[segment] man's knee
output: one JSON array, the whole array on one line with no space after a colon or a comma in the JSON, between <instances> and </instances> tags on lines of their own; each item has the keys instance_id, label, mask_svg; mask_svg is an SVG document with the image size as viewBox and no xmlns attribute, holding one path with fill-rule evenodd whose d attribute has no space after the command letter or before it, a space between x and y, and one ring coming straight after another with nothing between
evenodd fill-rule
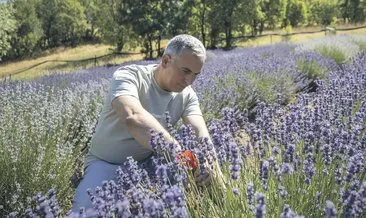
<instances>
[{"instance_id":1,"label":"man's knee","mask_svg":"<svg viewBox=\"0 0 366 218\"><path fill-rule=\"evenodd\" d=\"M84 207L86 209L93 207L92 203L91 198L88 193L88 188L92 193L97 186L102 186L102 182L111 180L116 178L116 171L119 165L113 165L101 160L99 161L94 161L85 169L84 173L85 173L75 192L75 194L72 211L75 212L80 212L80 207Z\"/></svg>"}]
</instances>

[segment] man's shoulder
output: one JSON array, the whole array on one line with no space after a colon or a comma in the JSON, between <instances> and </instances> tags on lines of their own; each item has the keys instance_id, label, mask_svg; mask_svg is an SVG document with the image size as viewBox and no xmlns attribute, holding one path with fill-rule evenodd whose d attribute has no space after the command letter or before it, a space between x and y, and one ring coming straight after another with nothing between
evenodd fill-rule
<instances>
[{"instance_id":1,"label":"man's shoulder","mask_svg":"<svg viewBox=\"0 0 366 218\"><path fill-rule=\"evenodd\" d=\"M124 77L127 74L129 74L137 79L149 79L152 71L153 65L144 65L130 64L132 65L127 65L119 67L113 74L113 77L116 79Z\"/></svg>"},{"instance_id":2,"label":"man's shoulder","mask_svg":"<svg viewBox=\"0 0 366 218\"><path fill-rule=\"evenodd\" d=\"M127 65L119 67L115 72L128 71L138 73L146 74L150 74L154 65L152 64L148 65L144 65L132 64L131 65Z\"/></svg>"}]
</instances>

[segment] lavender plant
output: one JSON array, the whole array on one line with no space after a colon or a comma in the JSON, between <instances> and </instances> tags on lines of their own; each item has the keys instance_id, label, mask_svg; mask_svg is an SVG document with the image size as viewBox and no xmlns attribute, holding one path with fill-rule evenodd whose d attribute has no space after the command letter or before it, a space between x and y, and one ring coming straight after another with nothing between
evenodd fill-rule
<instances>
[{"instance_id":1,"label":"lavender plant","mask_svg":"<svg viewBox=\"0 0 366 218\"><path fill-rule=\"evenodd\" d=\"M156 132L152 134L151 143L155 145L156 156L147 163L141 164L130 159L116 173L116 181L105 181L98 189L88 191L95 208L89 209L80 208L80 213L72 214L68 213L73 195L73 184L82 171L80 163L83 149L87 147L97 119L113 68L100 68L92 71L66 75L53 75L34 81L13 81L0 84L0 132L2 136L0 143L0 214L11 217L60 216L83 217L87 216L102 217L299 217L361 217L366 215L365 151L366 141L366 53L358 53L350 58L350 62L338 67L336 63L311 51L297 50L295 45L282 44L277 46L235 50L231 52L215 51L205 68L205 78L199 78L194 85L201 99L205 116L210 117L209 128L213 142L212 146L205 139L197 140L191 127L185 126L179 129L166 125L184 148L195 152L202 165L199 170L209 170L216 158L225 176L226 188L222 188L215 181L210 187L200 187L195 184L191 171L175 159L168 161L159 155L159 150L170 151L173 158L176 154L174 145L165 143ZM250 118L250 111L255 109L255 118ZM308 88L312 82L317 89Z\"/></svg>"}]
</instances>

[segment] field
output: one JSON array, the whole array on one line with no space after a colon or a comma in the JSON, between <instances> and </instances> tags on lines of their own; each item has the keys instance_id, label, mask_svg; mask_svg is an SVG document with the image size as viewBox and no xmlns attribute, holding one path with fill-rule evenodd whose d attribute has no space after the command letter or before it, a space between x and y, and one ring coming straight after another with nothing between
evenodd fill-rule
<instances>
[{"instance_id":1,"label":"field","mask_svg":"<svg viewBox=\"0 0 366 218\"><path fill-rule=\"evenodd\" d=\"M62 47L45 51L41 57L20 61L5 63L0 64L0 79L14 73L12 78L25 80L29 79L33 79L56 72L62 73L73 72L76 70L81 70L97 66L114 65L127 61L131 61L142 60L143 54L126 55L110 56L105 58L101 58L94 62L94 60L89 61L72 63L68 62L63 62L63 60L80 60L102 56L113 52L113 47L109 45L97 44L99 45L85 45L72 48ZM269 36L246 40L240 40L235 43L237 46L244 47L265 46L285 41L298 42L316 39L324 37L325 33L323 31L318 33L294 35L288 38L277 36L269 37ZM347 31L338 31L337 35L366 35L366 28ZM320 31L320 27L306 27L302 28L296 28L291 32L303 32ZM139 53L141 48L128 45L126 45L124 52ZM351 28L358 27L358 25L340 25L336 28ZM279 30L265 32L262 34L277 33L284 34L284 31ZM162 40L161 45L163 48L166 44L167 40ZM35 65L46 61L55 61L53 62L48 62L35 67ZM29 69L27 68L34 66L34 68Z\"/></svg>"},{"instance_id":2,"label":"field","mask_svg":"<svg viewBox=\"0 0 366 218\"><path fill-rule=\"evenodd\" d=\"M366 217L366 211L366 37L357 35L353 36L340 35L294 43L281 43L259 47L237 48L230 51L217 50L209 52L204 70L194 83L214 144L210 145L203 138L197 142L190 126L179 126L169 129L185 149L194 150L201 163L211 164L214 158L213 149L217 152L217 159L224 174L225 187L215 183L208 187L197 187L193 181L190 170L185 168L177 161L167 163L164 158L156 155L155 176L151 177L141 166L131 159L117 171L117 180L104 182L93 194L95 202L94 210L81 210L79 214L69 214L74 191L82 173L82 161L99 115L112 73L117 67L100 67L67 74L53 74L30 81L8 81L0 83L0 132L2 136L0 143L0 190L0 216L19 217L30 216L59 217L67 215L71 217L99 216L104 217L310 217ZM162 141L157 134L152 134L151 142L155 149L166 149L174 155L176 151ZM147 64L155 61L140 61L132 63ZM202 173L208 165L200 165Z\"/></svg>"}]
</instances>

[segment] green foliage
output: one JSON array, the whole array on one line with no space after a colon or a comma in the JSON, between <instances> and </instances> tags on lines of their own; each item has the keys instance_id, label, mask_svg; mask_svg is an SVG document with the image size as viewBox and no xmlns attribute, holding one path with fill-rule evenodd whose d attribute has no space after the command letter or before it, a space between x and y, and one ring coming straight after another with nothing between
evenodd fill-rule
<instances>
[{"instance_id":1,"label":"green foliage","mask_svg":"<svg viewBox=\"0 0 366 218\"><path fill-rule=\"evenodd\" d=\"M15 32L16 28L16 21L13 15L13 8L6 4L0 3L0 21L1 19L0 28L0 61L8 52L11 48L11 42L12 34Z\"/></svg>"},{"instance_id":2,"label":"green foliage","mask_svg":"<svg viewBox=\"0 0 366 218\"><path fill-rule=\"evenodd\" d=\"M101 29L99 28L98 30L98 21L105 18L108 14L109 13L102 13L106 16L100 16L102 11L101 10L101 9L104 4L102 5L98 5L98 0L80 0L80 3L84 9L84 12L87 25L85 35L85 40L99 40L101 35L97 32ZM99 26L102 27L104 26Z\"/></svg>"},{"instance_id":3,"label":"green foliage","mask_svg":"<svg viewBox=\"0 0 366 218\"><path fill-rule=\"evenodd\" d=\"M233 37L240 35L260 35L264 30L290 26L295 27L305 25L335 25L337 18L342 16L345 22L358 23L366 20L366 1L354 0L236 0L229 1L219 0L154 0L150 1L134 0L28 0L11 0L2 4L1 18L6 21L1 24L1 58L8 60L25 57L30 57L41 50L59 46L74 46L87 41L97 42L102 41L116 46L116 50L120 52L128 45L134 48L139 46L149 59L161 55L162 49L160 44L161 38L169 38L174 35L182 33L189 33L201 39L206 47L212 48L221 47L230 48L234 46Z\"/></svg>"},{"instance_id":4,"label":"green foliage","mask_svg":"<svg viewBox=\"0 0 366 218\"><path fill-rule=\"evenodd\" d=\"M138 43L132 29L132 27L129 21L131 12L128 8L129 5L123 4L123 0L112 1L100 0L93 0L93 2L96 6L92 6L92 10L88 16L90 20L90 25L93 25L97 32L99 32L103 41L109 44L116 45L116 52L121 52L128 41L132 42L131 45ZM133 37L136 40L132 40ZM99 16L102 14L104 16Z\"/></svg>"},{"instance_id":5,"label":"green foliage","mask_svg":"<svg viewBox=\"0 0 366 218\"><path fill-rule=\"evenodd\" d=\"M13 6L15 9L15 17L18 24L16 33L13 38L11 43L12 49L9 54L7 58L13 59L14 58L21 58L28 57L35 53L36 51L40 50L39 45L40 40L43 36L43 32L41 22L38 18L36 9L38 0L13 0Z\"/></svg>"},{"instance_id":6,"label":"green foliage","mask_svg":"<svg viewBox=\"0 0 366 218\"><path fill-rule=\"evenodd\" d=\"M247 25L250 29L251 33L252 36L257 35L259 31L260 32L262 31L261 26L263 23L265 19L265 14L261 9L261 1L253 0L251 0L243 2L239 5L238 13L241 13L242 19L238 27L244 29L244 34L245 36Z\"/></svg>"},{"instance_id":7,"label":"green foliage","mask_svg":"<svg viewBox=\"0 0 366 218\"><path fill-rule=\"evenodd\" d=\"M311 14L310 18L310 22L314 24L329 25L334 24L338 15L338 11L337 2L336 0L317 0L313 2L312 3L310 7Z\"/></svg>"},{"instance_id":8,"label":"green foliage","mask_svg":"<svg viewBox=\"0 0 366 218\"><path fill-rule=\"evenodd\" d=\"M290 41L291 37L292 32L293 34L292 26L290 25L288 25L284 27L281 31L282 35L281 36L283 41Z\"/></svg>"},{"instance_id":9,"label":"green foliage","mask_svg":"<svg viewBox=\"0 0 366 218\"><path fill-rule=\"evenodd\" d=\"M263 0L262 3L262 10L265 15L265 19L267 23L270 28L275 28L286 16L286 12L287 0Z\"/></svg>"},{"instance_id":10,"label":"green foliage","mask_svg":"<svg viewBox=\"0 0 366 218\"><path fill-rule=\"evenodd\" d=\"M208 0L193 0L191 5L190 4L191 10L191 16L189 16L187 24L187 28L188 32L192 34L192 35L199 36L198 38L200 38L202 42L206 47L208 39L207 37L209 33L209 22L208 15L210 11Z\"/></svg>"},{"instance_id":11,"label":"green foliage","mask_svg":"<svg viewBox=\"0 0 366 218\"><path fill-rule=\"evenodd\" d=\"M88 144L90 133L90 126L94 124L101 110L103 99L101 93L105 93L107 82L100 86L100 92L76 94L72 94L72 90L44 87L38 87L38 92L18 94L23 101L10 102L4 99L4 104L1 116L3 137L0 141L0 203L3 207L0 211L1 218L13 211L24 211L27 207L28 198L33 196L40 192L45 193L52 188L57 189L57 195L61 208L70 208L74 193L75 179L74 173L81 171L82 156L81 149ZM71 85L69 81L60 80L58 85L67 87ZM62 109L58 108L63 105Z\"/></svg>"},{"instance_id":12,"label":"green foliage","mask_svg":"<svg viewBox=\"0 0 366 218\"><path fill-rule=\"evenodd\" d=\"M320 46L315 49L318 53L325 57L327 57L334 60L338 65L345 63L348 59L347 55L340 49L334 46L332 46L322 45L324 46Z\"/></svg>"},{"instance_id":13,"label":"green foliage","mask_svg":"<svg viewBox=\"0 0 366 218\"><path fill-rule=\"evenodd\" d=\"M283 23L283 26L287 26L289 24L294 27L295 27L306 22L307 18L307 10L305 2L301 0L289 0L287 5L286 12L286 16Z\"/></svg>"},{"instance_id":14,"label":"green foliage","mask_svg":"<svg viewBox=\"0 0 366 218\"><path fill-rule=\"evenodd\" d=\"M81 40L87 26L84 11L84 9L78 0L67 0L63 1L51 0L41 0L39 7L39 14L42 20L43 28L45 36L45 43L47 47L53 47L58 46L64 44L75 45Z\"/></svg>"},{"instance_id":15,"label":"green foliage","mask_svg":"<svg viewBox=\"0 0 366 218\"><path fill-rule=\"evenodd\" d=\"M288 99L295 93L294 83L292 79L288 76L280 78L275 75L266 76L260 73L253 72L248 74L248 80L251 85L252 92L254 92L257 100L270 104L275 103L277 93L281 93L282 96L287 103Z\"/></svg>"},{"instance_id":16,"label":"green foliage","mask_svg":"<svg viewBox=\"0 0 366 218\"><path fill-rule=\"evenodd\" d=\"M206 120L219 116L221 110L225 107L236 107L240 109L248 108L251 109L260 101L270 104L275 103L278 92L283 97L283 102L288 102L292 98L295 93L295 85L293 80L294 79L284 73L280 76L281 73L269 75L265 75L260 72L242 72L243 75L228 73L219 77L214 78L213 82L216 92L203 92L203 98L200 104ZM232 98L219 98L220 93L233 93ZM211 99L220 99L218 102Z\"/></svg>"},{"instance_id":17,"label":"green foliage","mask_svg":"<svg viewBox=\"0 0 366 218\"><path fill-rule=\"evenodd\" d=\"M366 52L366 40L363 40L355 38L351 40L352 42L356 44L359 48L360 51L362 52Z\"/></svg>"},{"instance_id":18,"label":"green foliage","mask_svg":"<svg viewBox=\"0 0 366 218\"><path fill-rule=\"evenodd\" d=\"M366 18L366 2L361 0L341 0L340 6L340 10L344 21L349 21L354 23L357 22L364 22Z\"/></svg>"},{"instance_id":19,"label":"green foliage","mask_svg":"<svg viewBox=\"0 0 366 218\"><path fill-rule=\"evenodd\" d=\"M296 66L299 71L305 73L309 79L313 80L320 79L325 79L326 73L326 69L323 68L317 61L311 60L311 61L303 59L299 59L296 63Z\"/></svg>"}]
</instances>

